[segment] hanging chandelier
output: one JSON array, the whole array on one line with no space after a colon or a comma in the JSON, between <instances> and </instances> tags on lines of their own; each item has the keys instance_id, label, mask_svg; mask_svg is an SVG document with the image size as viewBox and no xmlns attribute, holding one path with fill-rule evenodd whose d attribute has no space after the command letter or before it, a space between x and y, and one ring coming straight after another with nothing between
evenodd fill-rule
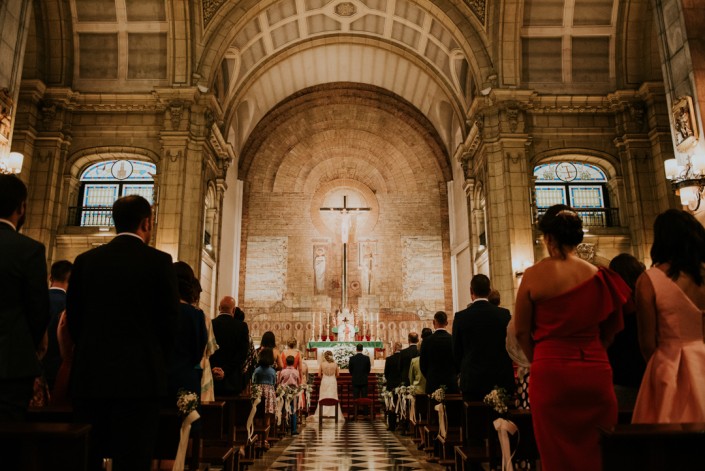
<instances>
[{"instance_id":1,"label":"hanging chandelier","mask_svg":"<svg viewBox=\"0 0 705 471\"><path fill-rule=\"evenodd\" d=\"M16 152L12 152L5 154L0 154L0 173L5 174L16 174L20 173L22 168L23 162L23 154Z\"/></svg>"}]
</instances>

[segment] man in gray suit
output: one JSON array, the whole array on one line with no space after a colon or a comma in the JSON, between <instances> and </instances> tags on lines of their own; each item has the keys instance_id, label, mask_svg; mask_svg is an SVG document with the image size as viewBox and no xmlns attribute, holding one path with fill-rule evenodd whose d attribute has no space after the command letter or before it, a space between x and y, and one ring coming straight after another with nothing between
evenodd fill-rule
<instances>
[{"instance_id":1,"label":"man in gray suit","mask_svg":"<svg viewBox=\"0 0 705 471\"><path fill-rule=\"evenodd\" d=\"M33 392L34 378L42 374L37 352L49 322L49 298L47 288L47 272L44 245L17 232L25 221L27 189L23 182L13 175L0 175L0 284L3 293L0 305L0 422L23 421Z\"/></svg>"}]
</instances>

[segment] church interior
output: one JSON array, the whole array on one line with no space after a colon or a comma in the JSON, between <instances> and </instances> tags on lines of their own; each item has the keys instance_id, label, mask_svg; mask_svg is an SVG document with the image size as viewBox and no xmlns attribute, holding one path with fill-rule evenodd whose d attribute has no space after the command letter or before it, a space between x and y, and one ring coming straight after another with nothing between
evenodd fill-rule
<instances>
[{"instance_id":1,"label":"church interior","mask_svg":"<svg viewBox=\"0 0 705 471\"><path fill-rule=\"evenodd\" d=\"M69 260L115 236L110 207L117 197L134 194L146 197L154 207L153 246L192 266L202 286L201 309L213 319L222 296L233 296L245 314L253 339L271 330L282 343L293 336L302 349L353 326L352 341L369 341L391 353L394 342L406 343L407 334L431 326L434 312L445 311L450 317L470 303L470 279L477 274L486 274L511 312L524 270L546 255L536 220L550 206L561 202L574 208L583 220L585 237L578 249L582 258L602 267L620 253L630 253L649 267L655 216L670 208L685 208L705 225L705 35L705 0L0 0L0 170L17 174L29 190L24 234L45 244L48 261Z\"/></svg>"}]
</instances>

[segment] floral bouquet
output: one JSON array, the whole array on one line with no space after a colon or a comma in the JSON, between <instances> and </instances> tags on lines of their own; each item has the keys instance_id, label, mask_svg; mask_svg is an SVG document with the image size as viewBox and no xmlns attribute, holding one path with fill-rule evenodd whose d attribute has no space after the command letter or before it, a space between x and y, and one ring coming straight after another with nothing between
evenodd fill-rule
<instances>
[{"instance_id":1,"label":"floral bouquet","mask_svg":"<svg viewBox=\"0 0 705 471\"><path fill-rule=\"evenodd\" d=\"M251 393L251 401L254 402L259 402L260 399L261 401L262 394L262 390L259 384L252 384L250 389Z\"/></svg>"},{"instance_id":2,"label":"floral bouquet","mask_svg":"<svg viewBox=\"0 0 705 471\"><path fill-rule=\"evenodd\" d=\"M351 357L357 353L356 348L351 345L340 345L335 347L332 351L334 360L340 369L348 369L349 365L349 361Z\"/></svg>"},{"instance_id":3,"label":"floral bouquet","mask_svg":"<svg viewBox=\"0 0 705 471\"><path fill-rule=\"evenodd\" d=\"M431 394L431 398L435 401L441 403L444 401L445 397L445 393L446 387L445 385L441 385L441 387L436 390L432 393Z\"/></svg>"},{"instance_id":4,"label":"floral bouquet","mask_svg":"<svg viewBox=\"0 0 705 471\"><path fill-rule=\"evenodd\" d=\"M183 471L189 436L192 423L200 418L197 408L199 404L199 396L194 392L180 389L177 394L177 400L176 404L179 415L183 418L180 433L180 439L174 464L173 471Z\"/></svg>"},{"instance_id":5,"label":"floral bouquet","mask_svg":"<svg viewBox=\"0 0 705 471\"><path fill-rule=\"evenodd\" d=\"M483 402L488 405L492 407L496 412L500 414L504 414L508 411L508 407L511 401L511 397L510 397L505 389L497 386L488 394L484 397Z\"/></svg>"}]
</instances>

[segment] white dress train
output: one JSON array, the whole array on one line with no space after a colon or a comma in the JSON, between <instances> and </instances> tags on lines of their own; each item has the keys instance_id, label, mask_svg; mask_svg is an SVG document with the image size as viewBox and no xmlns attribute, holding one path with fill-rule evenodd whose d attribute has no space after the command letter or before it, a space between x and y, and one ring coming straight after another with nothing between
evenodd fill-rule
<instances>
[{"instance_id":1,"label":"white dress train","mask_svg":"<svg viewBox=\"0 0 705 471\"><path fill-rule=\"evenodd\" d=\"M336 374L337 374L338 370L337 364L328 362L324 359L320 369L321 377L320 388L318 397L319 401L322 399L332 398L338 400L338 394ZM335 411L333 406L317 406L316 410L311 417L318 421L318 415L323 408L323 417L335 417ZM338 409L339 421L344 421L345 419L340 404L337 405Z\"/></svg>"}]
</instances>

